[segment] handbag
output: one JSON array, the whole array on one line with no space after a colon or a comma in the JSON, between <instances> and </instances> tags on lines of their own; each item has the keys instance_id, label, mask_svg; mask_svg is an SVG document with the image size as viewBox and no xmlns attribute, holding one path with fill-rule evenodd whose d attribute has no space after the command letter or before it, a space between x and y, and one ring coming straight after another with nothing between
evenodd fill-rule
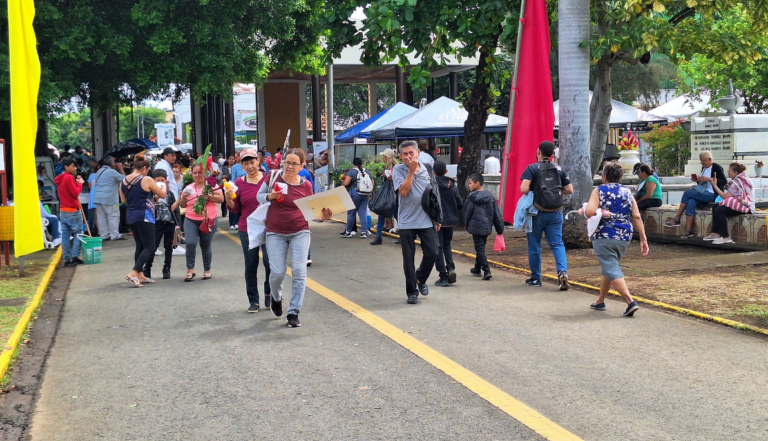
<instances>
[{"instance_id":1,"label":"handbag","mask_svg":"<svg viewBox=\"0 0 768 441\"><path fill-rule=\"evenodd\" d=\"M266 223L268 211L271 204L270 200L267 202L259 205L254 212L249 215L247 219L247 229L249 241L249 249L253 249L262 246L266 241ZM267 185L268 191L273 188L277 177L281 175L281 171L272 171Z\"/></svg>"},{"instance_id":2,"label":"handbag","mask_svg":"<svg viewBox=\"0 0 768 441\"><path fill-rule=\"evenodd\" d=\"M203 234L209 234L212 230L215 224L215 219L210 219L207 215L207 204L203 211L204 217L199 227L200 232Z\"/></svg>"},{"instance_id":3,"label":"handbag","mask_svg":"<svg viewBox=\"0 0 768 441\"><path fill-rule=\"evenodd\" d=\"M741 183L736 180L733 180L732 183L738 187L742 194L742 198L731 197L721 200L720 205L725 206L733 210L743 213L751 213L752 209L751 208L753 204L749 194Z\"/></svg>"},{"instance_id":4,"label":"handbag","mask_svg":"<svg viewBox=\"0 0 768 441\"><path fill-rule=\"evenodd\" d=\"M395 197L395 193L393 183L391 180L385 179L381 186L379 188L374 194L369 206L370 210L377 214L386 218L394 217L396 204Z\"/></svg>"}]
</instances>

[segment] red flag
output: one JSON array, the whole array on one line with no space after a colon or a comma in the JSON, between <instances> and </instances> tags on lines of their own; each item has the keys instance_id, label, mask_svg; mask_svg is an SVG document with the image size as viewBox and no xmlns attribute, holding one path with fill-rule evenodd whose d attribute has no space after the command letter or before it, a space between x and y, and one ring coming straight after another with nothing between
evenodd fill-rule
<instances>
[{"instance_id":1,"label":"red flag","mask_svg":"<svg viewBox=\"0 0 768 441\"><path fill-rule=\"evenodd\" d=\"M507 159L507 175L502 177L502 185L506 183L503 217L506 222L513 223L517 202L522 195L520 191L520 178L527 165L536 162L536 152L540 141L553 141L554 119L553 100L549 56L551 47L546 0L528 0L522 21L523 27L519 58L517 87L513 84L511 93L515 94L514 115L509 115L513 122Z\"/></svg>"}]
</instances>

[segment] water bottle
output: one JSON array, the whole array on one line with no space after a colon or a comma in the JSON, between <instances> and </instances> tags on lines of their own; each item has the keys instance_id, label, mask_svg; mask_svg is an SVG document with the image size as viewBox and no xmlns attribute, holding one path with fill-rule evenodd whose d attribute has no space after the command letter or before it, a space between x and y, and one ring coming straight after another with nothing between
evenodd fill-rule
<instances>
[{"instance_id":1,"label":"water bottle","mask_svg":"<svg viewBox=\"0 0 768 441\"><path fill-rule=\"evenodd\" d=\"M238 188L234 183L230 182L225 179L223 179L223 185L226 191L232 190L232 192L230 196L231 199L235 199L237 197L235 192L239 189Z\"/></svg>"}]
</instances>

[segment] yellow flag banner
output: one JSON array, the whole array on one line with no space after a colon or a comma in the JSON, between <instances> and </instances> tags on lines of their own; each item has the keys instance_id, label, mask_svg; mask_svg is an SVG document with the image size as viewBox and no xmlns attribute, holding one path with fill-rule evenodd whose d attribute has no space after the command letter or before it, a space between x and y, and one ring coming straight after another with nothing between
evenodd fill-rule
<instances>
[{"instance_id":1,"label":"yellow flag banner","mask_svg":"<svg viewBox=\"0 0 768 441\"><path fill-rule=\"evenodd\" d=\"M33 27L33 22L35 11L33 0L7 0L8 8L10 63L12 153L13 159L14 239L15 257L19 257L43 249L42 223L40 212L36 176L34 150L38 119L37 114L37 103L41 69L36 47L36 39Z\"/></svg>"}]
</instances>

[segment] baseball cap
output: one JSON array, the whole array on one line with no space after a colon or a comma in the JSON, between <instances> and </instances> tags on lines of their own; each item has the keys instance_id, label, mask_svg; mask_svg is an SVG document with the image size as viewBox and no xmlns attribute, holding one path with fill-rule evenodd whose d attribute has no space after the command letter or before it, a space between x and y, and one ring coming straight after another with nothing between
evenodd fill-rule
<instances>
[{"instance_id":1,"label":"baseball cap","mask_svg":"<svg viewBox=\"0 0 768 441\"><path fill-rule=\"evenodd\" d=\"M240 153L240 160L241 162L246 159L249 158L253 159L258 158L258 154L254 149L250 148L245 148L247 149L243 149Z\"/></svg>"},{"instance_id":2,"label":"baseball cap","mask_svg":"<svg viewBox=\"0 0 768 441\"><path fill-rule=\"evenodd\" d=\"M389 148L387 148L380 154L383 156L390 158L394 156L395 156L395 154L393 150Z\"/></svg>"},{"instance_id":3,"label":"baseball cap","mask_svg":"<svg viewBox=\"0 0 768 441\"><path fill-rule=\"evenodd\" d=\"M179 151L173 147L169 147L171 146L167 147L162 151L161 157L162 155L163 157L169 154L174 154L178 155L179 153Z\"/></svg>"}]
</instances>

